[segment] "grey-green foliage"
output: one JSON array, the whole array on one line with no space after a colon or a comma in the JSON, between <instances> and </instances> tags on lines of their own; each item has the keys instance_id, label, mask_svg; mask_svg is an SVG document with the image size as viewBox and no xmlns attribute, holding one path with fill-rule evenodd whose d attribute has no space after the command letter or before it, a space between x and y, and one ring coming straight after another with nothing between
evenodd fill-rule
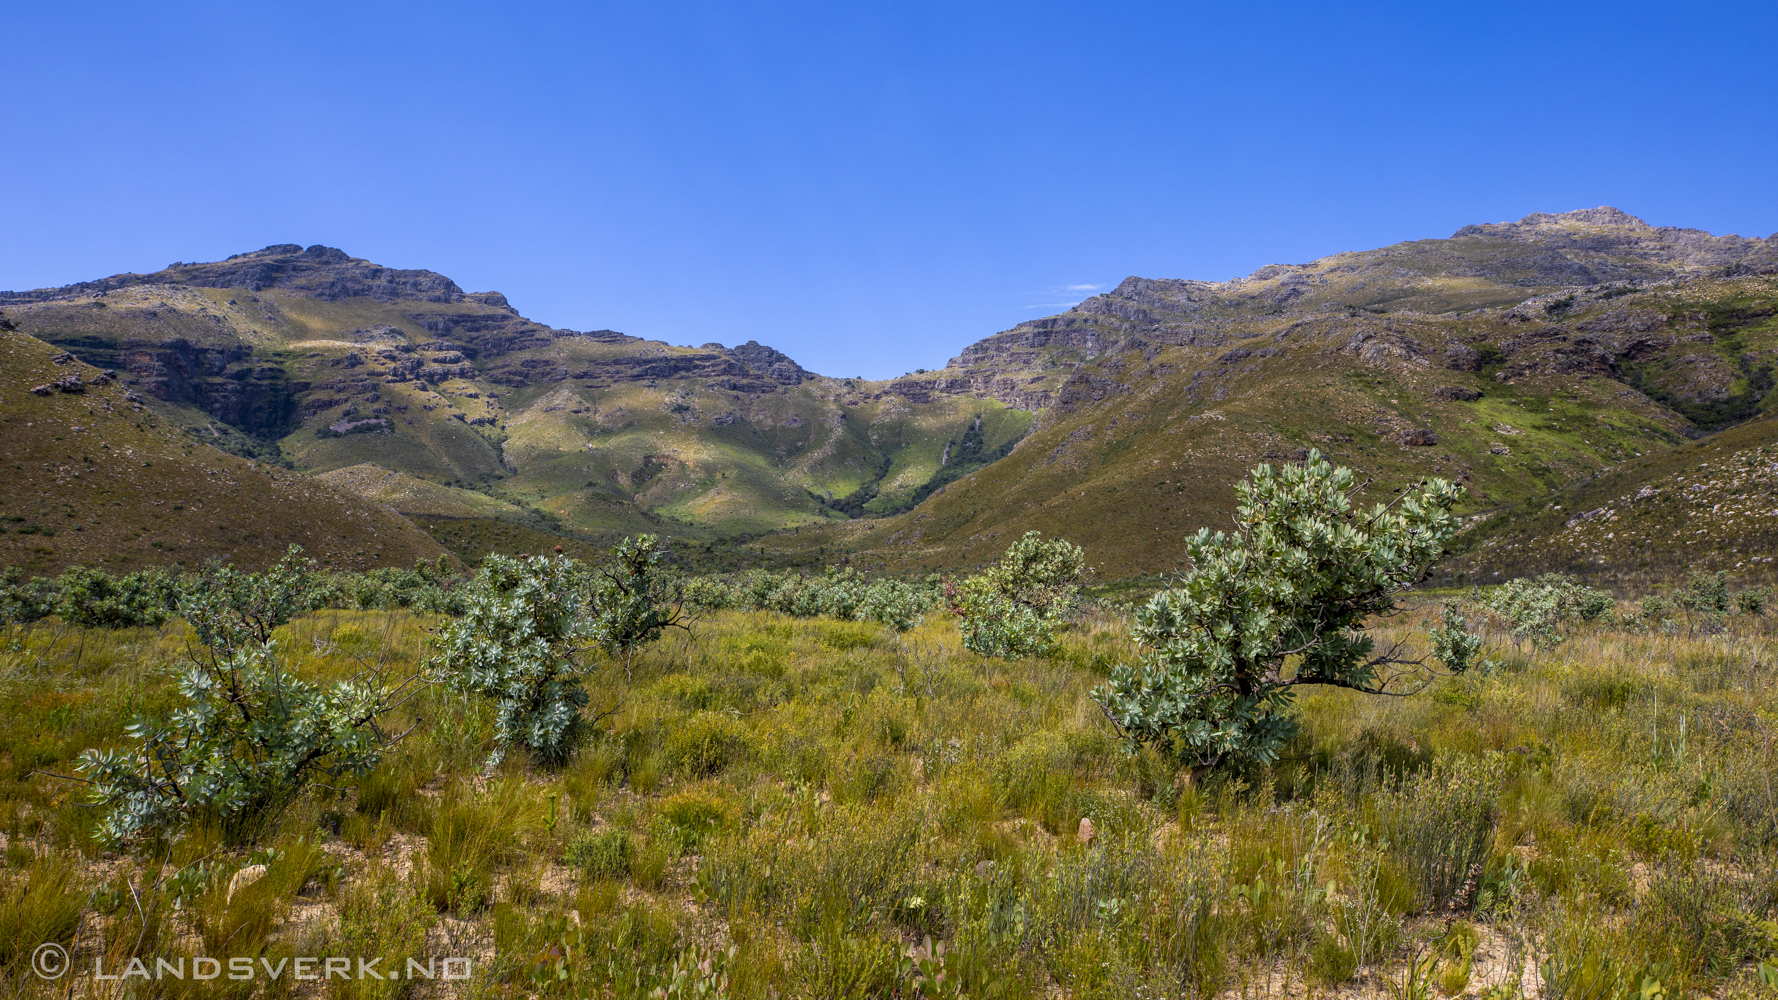
<instances>
[{"instance_id":1,"label":"grey-green foliage","mask_svg":"<svg viewBox=\"0 0 1778 1000\"><path fill-rule=\"evenodd\" d=\"M1690 574L1684 586L1673 594L1674 604L1683 610L1707 615L1728 613L1732 606L1732 599L1725 570L1714 573L1694 572Z\"/></svg>"},{"instance_id":2,"label":"grey-green foliage","mask_svg":"<svg viewBox=\"0 0 1778 1000\"><path fill-rule=\"evenodd\" d=\"M947 585L946 599L951 611L959 617L964 646L982 655L1008 658L1045 655L1054 647L1056 626L1065 621L1078 602L1078 581L1085 567L1083 550L1060 538L1044 542L1038 532L1031 530L1010 546L998 564L957 584Z\"/></svg>"},{"instance_id":3,"label":"grey-green foliage","mask_svg":"<svg viewBox=\"0 0 1778 1000\"><path fill-rule=\"evenodd\" d=\"M1761 615L1770 601L1772 592L1770 588L1764 586L1735 593L1733 600L1735 612L1739 614L1756 615Z\"/></svg>"},{"instance_id":4,"label":"grey-green foliage","mask_svg":"<svg viewBox=\"0 0 1778 1000\"><path fill-rule=\"evenodd\" d=\"M1150 650L1141 663L1120 665L1095 697L1130 744L1150 745L1194 767L1273 761L1298 729L1290 710L1296 687L1317 683L1369 693L1393 692L1428 677L1425 661L1405 658L1395 649L1377 652L1365 630L1368 620L1396 612L1398 593L1421 578L1459 527L1451 508L1463 494L1461 488L1438 478L1405 489L1396 503L1361 509L1352 502L1353 476L1312 452L1307 462L1278 469L1262 464L1237 488L1239 529L1232 534L1202 530L1187 543L1191 569L1173 588L1159 593L1138 611L1133 635ZM1466 669L1477 644L1446 634L1440 652L1453 672Z\"/></svg>"},{"instance_id":5,"label":"grey-green foliage","mask_svg":"<svg viewBox=\"0 0 1778 1000\"><path fill-rule=\"evenodd\" d=\"M217 822L232 839L254 838L317 779L333 784L369 773L396 737L382 731L376 722L421 682L414 677L393 685L376 664L346 680L327 685L298 677L287 668L271 635L299 609L312 567L294 546L284 560L265 573L247 574L225 567L212 571L182 597L179 610L195 629L201 645L177 681L184 703L163 720L138 720L125 730L132 745L122 750L88 749L78 760L91 802L102 809L95 834L109 843L170 830L200 818Z\"/></svg>"},{"instance_id":6,"label":"grey-green foliage","mask_svg":"<svg viewBox=\"0 0 1778 1000\"><path fill-rule=\"evenodd\" d=\"M1482 649L1483 641L1480 636L1469 631L1469 623L1458 601L1445 600L1442 607L1441 625L1427 630L1432 650L1432 658L1454 671L1459 672L1474 664Z\"/></svg>"},{"instance_id":7,"label":"grey-green foliage","mask_svg":"<svg viewBox=\"0 0 1778 1000\"><path fill-rule=\"evenodd\" d=\"M518 748L543 764L559 764L567 758L584 724L579 710L588 702L576 656L594 641L595 629L589 606L590 578L574 560L562 555L513 558L493 554L485 558L465 601L465 612L448 623L440 637L441 652L433 663L451 687L496 701L495 749L488 762L490 767L502 761L511 749Z\"/></svg>"},{"instance_id":8,"label":"grey-green foliage","mask_svg":"<svg viewBox=\"0 0 1778 1000\"><path fill-rule=\"evenodd\" d=\"M56 577L25 578L21 568L11 567L0 573L0 623L30 623L55 614L70 624L96 628L158 627L178 614L187 595L208 593L245 575L226 567L209 569L199 574L177 574L157 566L114 576L100 569L73 567ZM312 572L295 603L304 611L325 608L370 609L404 607L451 616L463 612L461 598L445 557L433 563L418 562L413 569L385 568L367 571Z\"/></svg>"},{"instance_id":9,"label":"grey-green foliage","mask_svg":"<svg viewBox=\"0 0 1778 1000\"><path fill-rule=\"evenodd\" d=\"M85 627L120 628L162 625L176 613L180 599L180 580L165 569L156 567L113 578L101 570L74 567L64 572L55 582L58 599L55 611L64 621Z\"/></svg>"},{"instance_id":10,"label":"grey-green foliage","mask_svg":"<svg viewBox=\"0 0 1778 1000\"><path fill-rule=\"evenodd\" d=\"M931 589L894 579L885 579L876 582L867 588L854 614L855 618L884 625L898 633L905 633L917 627L934 602L934 595Z\"/></svg>"},{"instance_id":11,"label":"grey-green foliage","mask_svg":"<svg viewBox=\"0 0 1778 1000\"><path fill-rule=\"evenodd\" d=\"M1484 605L1504 618L1515 638L1541 648L1549 648L1559 644L1565 637L1564 629L1577 621L1595 621L1610 613L1614 600L1609 592L1585 587L1574 577L1559 573L1547 573L1533 579L1519 578L1508 582L1490 592L1483 601Z\"/></svg>"},{"instance_id":12,"label":"grey-green foliage","mask_svg":"<svg viewBox=\"0 0 1778 1000\"><path fill-rule=\"evenodd\" d=\"M55 613L59 596L52 579L40 577L27 578L21 567L11 566L0 572L0 625L35 622Z\"/></svg>"},{"instance_id":13,"label":"grey-green foliage","mask_svg":"<svg viewBox=\"0 0 1778 1000\"><path fill-rule=\"evenodd\" d=\"M737 608L772 611L799 617L828 616L843 619L879 622L901 633L914 628L937 603L936 578L917 583L890 578L870 579L850 567L831 567L820 577L756 570L731 578L708 576L690 578L680 583L679 594L687 605L709 609Z\"/></svg>"},{"instance_id":14,"label":"grey-green foliage","mask_svg":"<svg viewBox=\"0 0 1778 1000\"><path fill-rule=\"evenodd\" d=\"M680 606L671 602L669 588L659 568L667 552L655 536L647 534L625 539L611 551L615 561L597 571L590 597L591 618L587 634L610 654L623 659L627 676L635 650L656 640L668 628L686 628Z\"/></svg>"}]
</instances>

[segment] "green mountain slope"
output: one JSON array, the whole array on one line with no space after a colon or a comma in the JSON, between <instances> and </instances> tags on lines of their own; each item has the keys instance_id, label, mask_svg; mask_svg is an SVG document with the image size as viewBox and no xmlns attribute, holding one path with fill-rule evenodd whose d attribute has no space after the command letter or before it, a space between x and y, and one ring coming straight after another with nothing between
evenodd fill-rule
<instances>
[{"instance_id":1,"label":"green mountain slope","mask_svg":"<svg viewBox=\"0 0 1778 1000\"><path fill-rule=\"evenodd\" d=\"M434 559L444 552L434 540L394 511L307 476L224 453L194 440L137 392L39 340L14 331L0 329L0 567L15 564L40 575L78 564L124 570L177 561L194 568L215 557L254 568L274 562L293 542L333 567L411 566L416 559Z\"/></svg>"},{"instance_id":2,"label":"green mountain slope","mask_svg":"<svg viewBox=\"0 0 1778 1000\"><path fill-rule=\"evenodd\" d=\"M781 560L814 561L839 553L906 569L974 564L986 560L1025 529L1067 535L1087 545L1107 578L1170 571L1198 527L1227 528L1234 481L1260 461L1292 460L1314 447L1376 479L1375 491L1424 475L1447 475L1469 486L1468 510L1479 513L1526 502L1769 411L1778 349L1778 280L1771 276L1777 242L1652 228L1610 209L1462 230L1452 240L1419 242L1287 268L1266 268L1247 279L1227 283L1127 280L1115 291L979 342L923 382L934 392L965 386L1017 395L1049 409L1009 457L939 492L916 510L891 520L836 525L773 539L768 546ZM1612 282L1564 288L1563 279L1604 277ZM1398 307L1402 303L1461 307L1433 313Z\"/></svg>"},{"instance_id":3,"label":"green mountain slope","mask_svg":"<svg viewBox=\"0 0 1778 1000\"><path fill-rule=\"evenodd\" d=\"M1778 582L1778 420L1767 416L1688 444L1617 466L1599 476L1492 516L1469 532L1463 552L1446 563L1439 577L1449 582L1490 581L1551 571L1571 572L1593 582L1641 591L1685 577L1690 571L1727 571L1746 586Z\"/></svg>"},{"instance_id":4,"label":"green mountain slope","mask_svg":"<svg viewBox=\"0 0 1778 1000\"><path fill-rule=\"evenodd\" d=\"M555 330L523 319L498 293L466 293L435 272L390 270L324 247L281 245L211 264L177 264L158 272L0 296L20 329L99 365L118 369L129 384L160 399L186 405L244 434L237 447L276 451L301 471L320 474L369 464L446 488L472 485L496 498L544 509L579 531L688 530L694 534L754 534L845 517L827 502L870 485L880 507L902 502L940 470L948 446L980 422L992 448L1023 434L1034 416L995 400L953 395L916 402L874 383L819 377L763 345L679 347L609 332Z\"/></svg>"}]
</instances>

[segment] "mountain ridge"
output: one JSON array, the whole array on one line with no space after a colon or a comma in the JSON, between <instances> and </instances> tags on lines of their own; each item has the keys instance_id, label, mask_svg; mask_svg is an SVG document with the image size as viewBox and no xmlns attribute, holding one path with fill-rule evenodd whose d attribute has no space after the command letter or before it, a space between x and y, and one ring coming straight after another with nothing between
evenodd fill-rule
<instances>
[{"instance_id":1,"label":"mountain ridge","mask_svg":"<svg viewBox=\"0 0 1778 1000\"><path fill-rule=\"evenodd\" d=\"M611 331L563 331L526 319L498 292L468 293L437 272L388 269L329 247L280 244L219 261L0 296L26 332L122 372L141 389L253 435L299 469L413 507L410 516L554 516L569 533L666 530L694 540L780 535L754 546L772 558L805 562L856 556L915 569L974 560L1018 524L1060 534L1084 519L1102 539L1108 572L1151 572L1177 555L1179 542L1144 543L1145 525L1191 531L1217 516L1220 492L1252 464L1320 448L1382 477L1455 473L1474 485L1472 509L1511 505L1596 474L1602 468L1766 413L1772 380L1778 237L1758 240L1659 226L1604 207L1459 228L1455 235L1265 267L1228 282L1132 277L1060 314L1024 322L964 346L945 368L876 382L817 375L768 345L682 347ZM1131 488L1127 456L1138 452L1194 481L1167 478L1175 509L1159 522L1102 500ZM1533 428L1519 426L1535 407L1574 414ZM967 453L970 473L947 466Z\"/></svg>"}]
</instances>

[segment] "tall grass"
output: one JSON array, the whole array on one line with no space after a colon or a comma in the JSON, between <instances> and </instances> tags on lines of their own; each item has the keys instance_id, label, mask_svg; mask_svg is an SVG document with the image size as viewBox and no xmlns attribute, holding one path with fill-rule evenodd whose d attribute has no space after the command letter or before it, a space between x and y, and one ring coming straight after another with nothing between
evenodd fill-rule
<instances>
[{"instance_id":1,"label":"tall grass","mask_svg":"<svg viewBox=\"0 0 1778 1000\"><path fill-rule=\"evenodd\" d=\"M420 727L377 771L354 786L322 790L283 818L266 878L228 900L228 881L254 858L202 832L105 856L87 839L78 788L49 776L83 747L118 742L129 719L168 705L167 664L189 637L180 621L154 629L87 631L49 620L15 629L0 659L0 807L0 977L13 984L38 939L66 942L82 964L247 948L271 958L320 947L477 956L470 996L641 996L700 985L735 996L910 997L946 988L971 997L1206 996L1325 990L1348 982L1556 997L1622 996L1658 979L1667 998L1752 990L1757 962L1778 962L1762 921L1778 919L1778 656L1762 619L1713 635L1622 634L1584 627L1552 651L1499 654L1497 665L1401 700L1317 690L1299 699L1302 735L1277 766L1193 781L1155 753L1129 756L1106 731L1086 695L1130 645L1118 618L1099 612L1067 633L1056 657L1007 663L969 655L948 622L933 619L901 639L870 623L711 611L688 643L646 651L594 695L604 718L560 770L511 761L488 773L486 709L436 689L410 704L398 724ZM432 620L408 611L329 611L295 621L280 636L311 676L338 675L367 654L420 662ZM329 986L337 996L431 996L440 984L406 980ZM1412 615L1381 630L1412 643Z\"/></svg>"}]
</instances>

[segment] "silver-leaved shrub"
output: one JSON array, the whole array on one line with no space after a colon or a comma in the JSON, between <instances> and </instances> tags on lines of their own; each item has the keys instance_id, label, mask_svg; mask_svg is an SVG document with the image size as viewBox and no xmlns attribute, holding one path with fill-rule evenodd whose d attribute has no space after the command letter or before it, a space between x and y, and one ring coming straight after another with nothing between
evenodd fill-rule
<instances>
[{"instance_id":1,"label":"silver-leaved shrub","mask_svg":"<svg viewBox=\"0 0 1778 1000\"><path fill-rule=\"evenodd\" d=\"M443 628L434 665L451 686L495 701L495 747L487 763L492 768L516 748L548 767L565 762L588 724L581 711L590 699L584 687L584 654L598 647L624 664L627 675L635 650L656 640L666 628L688 628L677 605L672 604L659 568L666 552L654 535L623 539L612 551L613 563L591 571L565 555L512 558L491 554L484 561L465 599L465 611Z\"/></svg>"},{"instance_id":2,"label":"silver-leaved shrub","mask_svg":"<svg viewBox=\"0 0 1778 1000\"><path fill-rule=\"evenodd\" d=\"M84 750L78 764L91 802L101 810L94 834L107 843L168 832L195 821L215 822L231 840L254 840L317 780L335 786L370 772L398 736L384 732L376 723L424 682L416 675L395 682L375 663L347 679L327 685L294 675L281 655L272 633L303 608L313 567L294 546L282 561L265 573L242 573L230 567L217 568L192 583L180 598L179 609L200 640L176 683L183 703L164 719L138 720L125 729L131 744L125 750Z\"/></svg>"},{"instance_id":3,"label":"silver-leaved shrub","mask_svg":"<svg viewBox=\"0 0 1778 1000\"><path fill-rule=\"evenodd\" d=\"M1274 761L1298 729L1290 710L1296 688L1314 683L1376 694L1393 693L1428 679L1426 659L1409 659L1396 648L1378 652L1366 632L1367 620L1396 612L1398 593L1420 579L1459 528L1452 509L1463 489L1439 478L1407 488L1395 502L1362 510L1352 502L1353 474L1312 453L1302 465L1260 466L1238 487L1237 531L1231 534L1203 529L1188 541L1190 569L1174 588L1158 593L1138 611L1133 634L1149 650L1141 663L1120 665L1095 698L1131 745L1150 745L1202 773L1219 765ZM1448 611L1443 633L1434 639L1449 671L1465 670L1480 645L1461 630L1461 618Z\"/></svg>"},{"instance_id":4,"label":"silver-leaved shrub","mask_svg":"<svg viewBox=\"0 0 1778 1000\"><path fill-rule=\"evenodd\" d=\"M588 701L576 655L593 646L594 625L588 606L591 580L575 560L561 555L514 558L491 553L483 561L465 600L465 612L447 623L440 636L441 651L432 664L450 687L495 701L495 748L487 764L495 767L513 749L517 749L550 766L566 760L583 726L580 710Z\"/></svg>"},{"instance_id":5,"label":"silver-leaved shrub","mask_svg":"<svg viewBox=\"0 0 1778 1000\"><path fill-rule=\"evenodd\" d=\"M1483 605L1503 618L1516 641L1530 641L1536 648L1552 648L1563 641L1567 627L1578 621L1593 621L1609 614L1614 606L1610 592L1588 588L1575 577L1559 573L1546 573L1534 579L1515 579L1493 589L1483 601Z\"/></svg>"},{"instance_id":6,"label":"silver-leaved shrub","mask_svg":"<svg viewBox=\"0 0 1778 1000\"><path fill-rule=\"evenodd\" d=\"M982 655L1006 658L1047 655L1054 647L1056 626L1065 621L1078 602L1078 581L1085 565L1082 549L1062 539L1043 541L1039 532L1030 531L1010 546L998 564L957 584L947 584L946 599L951 611L959 617L964 647Z\"/></svg>"}]
</instances>

